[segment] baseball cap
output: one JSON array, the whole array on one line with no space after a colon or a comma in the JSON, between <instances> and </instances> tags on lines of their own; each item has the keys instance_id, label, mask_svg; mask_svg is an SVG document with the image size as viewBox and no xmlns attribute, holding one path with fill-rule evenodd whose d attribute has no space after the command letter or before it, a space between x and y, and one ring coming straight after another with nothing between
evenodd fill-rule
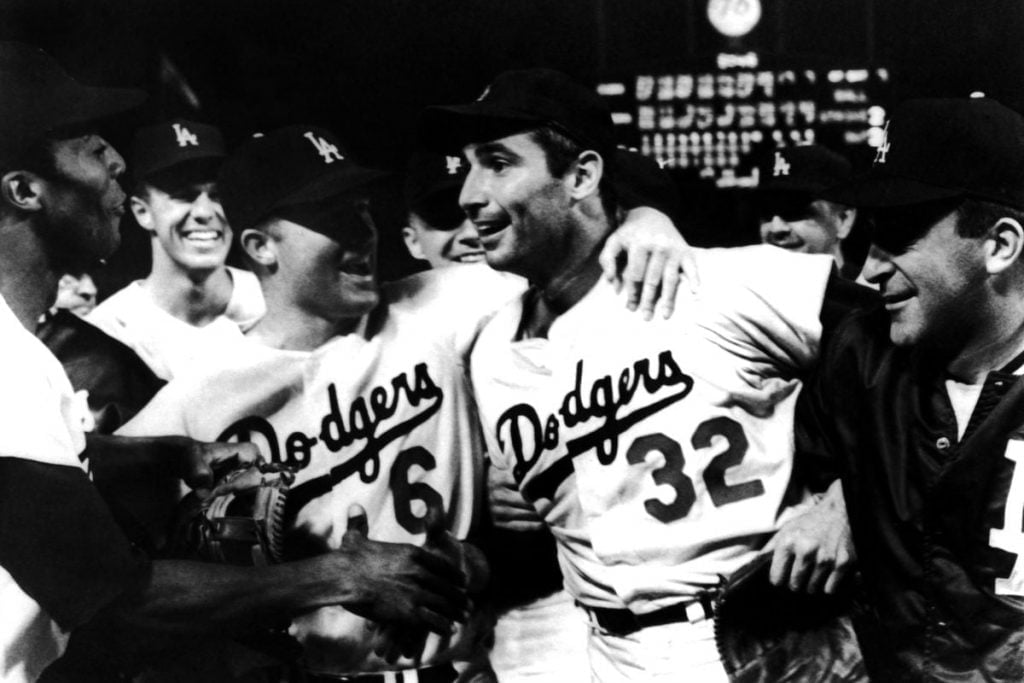
<instances>
[{"instance_id":1,"label":"baseball cap","mask_svg":"<svg viewBox=\"0 0 1024 683\"><path fill-rule=\"evenodd\" d=\"M237 234L269 216L278 208L321 204L339 198L384 176L384 172L363 167L349 159L341 142L334 133L324 128L308 125L292 125L252 138L229 156L222 166L218 180L219 193L228 219Z\"/></svg>"},{"instance_id":2,"label":"baseball cap","mask_svg":"<svg viewBox=\"0 0 1024 683\"><path fill-rule=\"evenodd\" d=\"M884 140L878 149L871 169L863 178L829 192L828 198L855 206L883 208L913 205L960 197L973 197L1024 210L1024 117L990 98L936 98L909 100L897 107L886 125Z\"/></svg>"},{"instance_id":3,"label":"baseball cap","mask_svg":"<svg viewBox=\"0 0 1024 683\"><path fill-rule=\"evenodd\" d=\"M804 145L776 148L763 157L758 165L759 175L759 190L767 192L794 192L817 196L822 192L841 184L849 182L852 176L852 167L849 161L840 154L822 145Z\"/></svg>"},{"instance_id":4,"label":"baseball cap","mask_svg":"<svg viewBox=\"0 0 1024 683\"><path fill-rule=\"evenodd\" d=\"M457 150L470 143L496 139L542 125L549 125L586 148L594 149L607 158L614 148L614 128L608 108L596 91L575 81L565 74L551 69L536 68L532 69L507 71L498 75L475 102L461 105L427 107L421 116L420 131L423 141L441 151Z\"/></svg>"},{"instance_id":5,"label":"baseball cap","mask_svg":"<svg viewBox=\"0 0 1024 683\"><path fill-rule=\"evenodd\" d=\"M658 209L675 220L680 216L681 207L676 186L670 175L655 161L634 150L619 148L615 151L616 172L612 181L619 204L625 209L631 209L641 206L648 206Z\"/></svg>"},{"instance_id":6,"label":"baseball cap","mask_svg":"<svg viewBox=\"0 0 1024 683\"><path fill-rule=\"evenodd\" d=\"M130 169L135 178L143 179L186 164L205 164L215 165L225 157L225 148L222 133L215 127L208 124L180 119L175 119L144 127L137 131L132 145Z\"/></svg>"},{"instance_id":7,"label":"baseball cap","mask_svg":"<svg viewBox=\"0 0 1024 683\"><path fill-rule=\"evenodd\" d=\"M439 193L459 190L468 174L469 166L466 160L459 154L444 154L423 150L419 150L412 155L407 165L404 189L405 204L411 210Z\"/></svg>"},{"instance_id":8,"label":"baseball cap","mask_svg":"<svg viewBox=\"0 0 1024 683\"><path fill-rule=\"evenodd\" d=\"M0 42L0 160L9 161L23 153L34 143L52 130L86 123L128 110L140 104L145 98L145 92L133 89L86 86L73 79L54 59L37 47L18 42Z\"/></svg>"}]
</instances>

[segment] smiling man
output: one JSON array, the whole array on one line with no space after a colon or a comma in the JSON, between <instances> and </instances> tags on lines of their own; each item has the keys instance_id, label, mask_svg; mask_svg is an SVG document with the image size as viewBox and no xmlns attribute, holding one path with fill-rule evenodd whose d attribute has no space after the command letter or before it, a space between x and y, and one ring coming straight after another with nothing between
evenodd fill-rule
<instances>
[{"instance_id":1,"label":"smiling man","mask_svg":"<svg viewBox=\"0 0 1024 683\"><path fill-rule=\"evenodd\" d=\"M459 155L446 155L424 151L414 153L406 167L405 198L407 209L407 225L402 228L403 239L411 257L427 262L432 269L449 265L482 262L485 256L474 226L458 204L458 194L468 169L468 163Z\"/></svg>"},{"instance_id":2,"label":"smiling man","mask_svg":"<svg viewBox=\"0 0 1024 683\"><path fill-rule=\"evenodd\" d=\"M853 230L857 215L856 209L825 198L829 190L851 179L852 168L848 160L821 144L778 148L764 158L759 166L760 183L754 194L762 242L796 252L828 254L834 258L844 276L855 279L860 266L859 259L848 259L843 249L843 243Z\"/></svg>"},{"instance_id":3,"label":"smiling man","mask_svg":"<svg viewBox=\"0 0 1024 683\"><path fill-rule=\"evenodd\" d=\"M471 356L473 388L494 465L534 508L555 536L567 589L588 614L591 675L596 681L725 680L726 672L715 644L712 602L721 580L759 554L775 531L800 515L793 502L809 502L809 494L793 484L792 417L800 374L814 361L821 329L819 314L833 261L825 256L794 255L767 246L738 250L694 250L701 286L678 296L675 317L646 322L628 314L613 286L600 278L599 251L616 224L615 198L607 181L615 171L612 119L598 94L555 71L534 69L501 73L475 103L428 109L423 126L438 146L462 149L471 164L459 201L477 227L489 266L528 278L531 287L500 310L481 332ZM793 564L793 584L835 582L843 569L833 549L812 541L813 551Z\"/></svg>"},{"instance_id":4,"label":"smiling man","mask_svg":"<svg viewBox=\"0 0 1024 683\"><path fill-rule=\"evenodd\" d=\"M136 181L130 207L139 226L150 234L153 269L145 279L133 282L101 303L86 319L133 349L160 379L168 380L215 344L239 337L239 329L249 329L265 312L258 283L252 273L224 265L232 239L232 230L224 215L216 185L216 175L225 153L221 134L214 126L180 119L139 129L134 141L131 168Z\"/></svg>"},{"instance_id":5,"label":"smiling man","mask_svg":"<svg viewBox=\"0 0 1024 683\"><path fill-rule=\"evenodd\" d=\"M1024 378L1024 118L990 98L911 100L895 109L869 176L841 192L846 203L874 210L874 233L863 276L878 287L885 308L851 317L837 332L822 361L821 373L801 397L799 414L808 436L802 450L839 457L844 466L842 484L870 609L859 611L858 633L872 680L1021 681L1024 677Z\"/></svg>"}]
</instances>

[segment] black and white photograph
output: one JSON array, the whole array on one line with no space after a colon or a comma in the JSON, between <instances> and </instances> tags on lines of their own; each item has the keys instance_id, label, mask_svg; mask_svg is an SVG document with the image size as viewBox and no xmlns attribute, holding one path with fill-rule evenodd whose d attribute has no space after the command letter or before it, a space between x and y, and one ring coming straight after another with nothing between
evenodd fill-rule
<instances>
[{"instance_id":1,"label":"black and white photograph","mask_svg":"<svg viewBox=\"0 0 1024 683\"><path fill-rule=\"evenodd\" d=\"M1024 3L996 0L0 0L0 683L1021 683L1024 673Z\"/></svg>"}]
</instances>

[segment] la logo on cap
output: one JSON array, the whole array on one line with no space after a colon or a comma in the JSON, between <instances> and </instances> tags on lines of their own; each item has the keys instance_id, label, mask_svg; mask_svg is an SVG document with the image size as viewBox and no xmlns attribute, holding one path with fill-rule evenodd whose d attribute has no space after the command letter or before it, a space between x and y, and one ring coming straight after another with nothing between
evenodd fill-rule
<instances>
[{"instance_id":1,"label":"la logo on cap","mask_svg":"<svg viewBox=\"0 0 1024 683\"><path fill-rule=\"evenodd\" d=\"M181 147L192 146L198 146L199 144L197 136L186 127L178 123L173 123L172 126L174 130L177 144Z\"/></svg>"},{"instance_id":2,"label":"la logo on cap","mask_svg":"<svg viewBox=\"0 0 1024 683\"><path fill-rule=\"evenodd\" d=\"M446 167L448 175L456 175L462 166L462 161L460 157L454 156L446 156Z\"/></svg>"},{"instance_id":3,"label":"la logo on cap","mask_svg":"<svg viewBox=\"0 0 1024 683\"><path fill-rule=\"evenodd\" d=\"M876 155L873 162L875 164L882 164L886 163L887 154L890 148L890 142L888 137L889 121L886 121L883 131L883 139L876 152Z\"/></svg>"},{"instance_id":4,"label":"la logo on cap","mask_svg":"<svg viewBox=\"0 0 1024 683\"><path fill-rule=\"evenodd\" d=\"M775 152L774 164L772 173L773 177L788 176L790 175L791 166L779 151Z\"/></svg>"},{"instance_id":5,"label":"la logo on cap","mask_svg":"<svg viewBox=\"0 0 1024 683\"><path fill-rule=\"evenodd\" d=\"M335 161L343 161L344 157L340 153L337 147L322 137L317 136L311 131L307 131L303 136L310 141L327 164L333 163Z\"/></svg>"}]
</instances>

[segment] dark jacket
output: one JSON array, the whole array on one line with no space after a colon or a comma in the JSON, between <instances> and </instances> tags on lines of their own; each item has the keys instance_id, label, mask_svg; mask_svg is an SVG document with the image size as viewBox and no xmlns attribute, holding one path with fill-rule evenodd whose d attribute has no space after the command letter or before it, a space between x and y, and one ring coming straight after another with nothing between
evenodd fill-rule
<instances>
[{"instance_id":1,"label":"dark jacket","mask_svg":"<svg viewBox=\"0 0 1024 683\"><path fill-rule=\"evenodd\" d=\"M956 419L945 389L943 368L920 351L895 348L888 339L888 318L883 310L852 316L836 333L815 378L802 394L798 408L798 450L802 458L837 456L841 462L844 491L867 600L854 621L870 675L878 681L951 680L1024 681L1024 461L1024 418L1024 381L1009 367L989 374L962 441L958 441Z\"/></svg>"}]
</instances>

